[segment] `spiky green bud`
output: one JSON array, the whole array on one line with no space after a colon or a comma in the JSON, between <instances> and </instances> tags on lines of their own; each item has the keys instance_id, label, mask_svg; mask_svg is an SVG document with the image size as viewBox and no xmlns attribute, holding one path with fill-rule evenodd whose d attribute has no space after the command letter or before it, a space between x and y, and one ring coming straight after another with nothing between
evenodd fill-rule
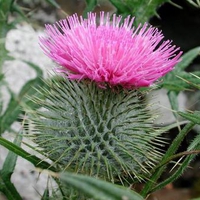
<instances>
[{"instance_id":1,"label":"spiky green bud","mask_svg":"<svg viewBox=\"0 0 200 200\"><path fill-rule=\"evenodd\" d=\"M140 179L147 175L154 165L160 159L160 155L153 143L157 140L158 132L153 127L152 122L153 118L144 99L139 91L135 90L125 90L121 88L109 88L103 89L98 87L96 83L84 81L78 82L65 79L61 77L57 77L45 81L49 89L41 89L41 93L45 97L41 99L35 98L33 101L37 104L41 105L41 108L35 111L31 110L28 111L30 119L34 126L35 141L43 150L47 157L60 166L62 170L67 170L98 177L114 182L116 178L123 182L129 178L135 178Z\"/></svg>"}]
</instances>

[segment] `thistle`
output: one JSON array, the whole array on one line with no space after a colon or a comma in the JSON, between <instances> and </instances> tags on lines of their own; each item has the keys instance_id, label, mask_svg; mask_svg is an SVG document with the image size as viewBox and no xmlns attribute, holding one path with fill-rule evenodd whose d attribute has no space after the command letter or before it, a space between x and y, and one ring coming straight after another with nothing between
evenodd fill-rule
<instances>
[{"instance_id":1,"label":"thistle","mask_svg":"<svg viewBox=\"0 0 200 200\"><path fill-rule=\"evenodd\" d=\"M46 36L40 39L40 45L46 54L62 67L56 68L57 76L45 81L47 87L39 92L45 97L41 99L35 97L33 101L40 105L42 109L28 111L34 127L35 140L44 153L49 158L63 170L68 170L97 177L114 182L119 179L122 183L130 179L142 179L149 176L151 170L160 158L161 154L158 148L159 138L159 131L153 127L153 117L141 92L140 87L150 86L157 80L171 70L180 59L181 53L175 54L179 49L171 45L171 41L165 41L161 43L163 36L161 32L147 24L134 29L133 24L134 18L127 17L122 24L121 17L114 15L112 19L102 11L99 24L97 24L95 14L89 12L87 20L74 15L53 25L46 25Z\"/></svg>"}]
</instances>

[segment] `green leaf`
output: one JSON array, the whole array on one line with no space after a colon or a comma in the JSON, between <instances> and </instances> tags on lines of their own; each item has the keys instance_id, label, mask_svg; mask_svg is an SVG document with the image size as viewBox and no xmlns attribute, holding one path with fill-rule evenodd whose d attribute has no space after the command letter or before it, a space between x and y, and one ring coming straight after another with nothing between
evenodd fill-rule
<instances>
[{"instance_id":1,"label":"green leaf","mask_svg":"<svg viewBox=\"0 0 200 200\"><path fill-rule=\"evenodd\" d=\"M20 156L30 162L36 167L44 169L51 169L52 171L56 171L54 167L53 167L48 163L35 156L30 154L24 150L20 147L9 141L1 137L0 138L0 145L4 146L6 148L19 156Z\"/></svg>"},{"instance_id":2,"label":"green leaf","mask_svg":"<svg viewBox=\"0 0 200 200\"><path fill-rule=\"evenodd\" d=\"M59 9L60 7L60 5L54 0L46 0L46 2L47 2L55 7Z\"/></svg>"},{"instance_id":3,"label":"green leaf","mask_svg":"<svg viewBox=\"0 0 200 200\"><path fill-rule=\"evenodd\" d=\"M136 26L137 25L141 23L143 23L142 24L149 21L149 20L152 16L157 15L156 11L159 6L166 2L170 2L170 0L139 0L141 1L135 0L110 0L110 1L117 9L117 13L123 15L130 15L135 17Z\"/></svg>"},{"instance_id":4,"label":"green leaf","mask_svg":"<svg viewBox=\"0 0 200 200\"><path fill-rule=\"evenodd\" d=\"M5 194L8 200L22 200L21 196L19 194L13 184L8 180L6 182L2 179L1 172L0 173L0 191L4 194Z\"/></svg>"},{"instance_id":5,"label":"green leaf","mask_svg":"<svg viewBox=\"0 0 200 200\"><path fill-rule=\"evenodd\" d=\"M17 159L17 155L14 153L10 151L7 156L5 162L4 162L2 170L0 172L1 177L0 180L1 184L0 189L6 196L9 200L22 200L21 196L20 196L15 187L12 183L11 181L11 177L15 168L16 163ZM17 146L20 146L22 138L22 137L18 135L15 139L13 143Z\"/></svg>"},{"instance_id":6,"label":"green leaf","mask_svg":"<svg viewBox=\"0 0 200 200\"><path fill-rule=\"evenodd\" d=\"M187 156L186 156L182 163L179 163L178 167L173 174L172 174L167 178L163 181L154 187L151 191L152 192L162 188L168 184L174 181L182 175L184 171L188 168L189 164L196 158L197 154L192 154ZM200 135L199 133L191 143L187 149L187 151L198 150L200 149Z\"/></svg>"},{"instance_id":7,"label":"green leaf","mask_svg":"<svg viewBox=\"0 0 200 200\"><path fill-rule=\"evenodd\" d=\"M158 7L162 5L164 3L169 2L169 0L144 0L140 1L136 0L132 0L134 3L128 5L132 7L132 11L134 15L136 18L136 22L137 24L146 22L150 21L148 20L155 15L158 15L156 11ZM127 2L131 2L128 0L127 0Z\"/></svg>"},{"instance_id":8,"label":"green leaf","mask_svg":"<svg viewBox=\"0 0 200 200\"><path fill-rule=\"evenodd\" d=\"M154 188L157 188L159 184L157 186L156 183L157 181L165 170L167 166L162 164L167 162L168 158L175 154L178 148L185 137L194 126L195 124L191 122L190 122L183 128L172 142L170 146L167 151L158 165L155 169L155 171L151 177L150 177L148 182L145 185L141 193L143 197L145 197L150 193L154 191ZM182 172L182 169L180 169L180 172ZM164 187L165 185L166 184L161 185ZM178 174L180 174L179 171ZM192 156L194 155L189 155Z\"/></svg>"},{"instance_id":9,"label":"green leaf","mask_svg":"<svg viewBox=\"0 0 200 200\"><path fill-rule=\"evenodd\" d=\"M43 77L43 72L41 68L42 67L40 67L37 65L31 62L25 60L21 60L24 62L29 65L32 69L34 69L37 74L37 77L41 77L39 78Z\"/></svg>"},{"instance_id":10,"label":"green leaf","mask_svg":"<svg viewBox=\"0 0 200 200\"><path fill-rule=\"evenodd\" d=\"M59 174L59 177L62 182L67 186L65 187L69 187L69 185L81 192L96 200L120 200L124 199L129 200L141 200L143 199L140 195L135 192L123 187L120 187L116 185L94 178L87 176L69 173L68 172L64 172Z\"/></svg>"},{"instance_id":11,"label":"green leaf","mask_svg":"<svg viewBox=\"0 0 200 200\"><path fill-rule=\"evenodd\" d=\"M172 112L176 120L178 116L177 112L174 111L177 111L179 110L178 99L177 100L178 95L178 92L174 91L169 91L167 95L168 95L168 97L172 110L175 112Z\"/></svg>"},{"instance_id":12,"label":"green leaf","mask_svg":"<svg viewBox=\"0 0 200 200\"><path fill-rule=\"evenodd\" d=\"M196 75L199 74L200 74L200 73L198 70L197 72L191 73L190 73L192 77L190 78L193 80L189 80L178 76L178 78L182 79L183 81L192 86L195 88L200 89L200 76Z\"/></svg>"},{"instance_id":13,"label":"green leaf","mask_svg":"<svg viewBox=\"0 0 200 200\"><path fill-rule=\"evenodd\" d=\"M15 166L17 158L17 155L12 152L9 152L9 153L6 158L5 163L4 161L3 167L1 171L3 177L11 177L12 172L13 173ZM18 135L15 139L13 143L14 144L18 146L20 146L22 140L22 136L20 135Z\"/></svg>"},{"instance_id":14,"label":"green leaf","mask_svg":"<svg viewBox=\"0 0 200 200\"><path fill-rule=\"evenodd\" d=\"M15 12L20 16L21 16L22 19L26 21L27 19L27 18L21 7L15 3L14 3L11 8L12 13L13 12ZM16 17L15 21L17 19ZM12 23L13 25L13 22Z\"/></svg>"},{"instance_id":15,"label":"green leaf","mask_svg":"<svg viewBox=\"0 0 200 200\"><path fill-rule=\"evenodd\" d=\"M5 47L5 37L3 38L0 37L0 74L2 71L2 67L5 60L9 60L10 58L7 54L8 52ZM2 28L0 23L0 33L2 36L1 28Z\"/></svg>"},{"instance_id":16,"label":"green leaf","mask_svg":"<svg viewBox=\"0 0 200 200\"><path fill-rule=\"evenodd\" d=\"M192 88L192 84L188 84L188 82L190 82L194 84L200 84L200 79L195 79L193 75L184 71L180 71L174 70L168 74L163 78L163 82L160 85L160 87L165 88L169 90L178 92L181 91ZM200 71L196 71L196 72L192 73L197 76L200 76Z\"/></svg>"},{"instance_id":17,"label":"green leaf","mask_svg":"<svg viewBox=\"0 0 200 200\"><path fill-rule=\"evenodd\" d=\"M2 97L2 93L0 92L0 117L2 115L3 109L3 100L1 99ZM0 89L3 84L4 74L0 74ZM1 134L0 133L0 135L1 135Z\"/></svg>"},{"instance_id":18,"label":"green leaf","mask_svg":"<svg viewBox=\"0 0 200 200\"><path fill-rule=\"evenodd\" d=\"M9 129L13 122L17 120L20 114L21 113L23 112L21 108L21 106L25 104L29 106L33 106L33 108L35 108L39 105L32 104L34 103L27 98L24 97L27 95L31 96L31 95L35 96L35 97L39 95L39 94L35 88L36 88L40 87L44 85L44 83L40 78L36 77L36 78L27 82L22 88L17 98L14 94L11 94L11 98L8 105L6 110L2 116L0 116L0 133L3 133L4 131Z\"/></svg>"},{"instance_id":19,"label":"green leaf","mask_svg":"<svg viewBox=\"0 0 200 200\"><path fill-rule=\"evenodd\" d=\"M194 76L191 74L184 71L200 53L200 47L197 47L193 49L184 54L181 58L183 60L176 65L175 69L166 75L165 76L163 79L163 81L160 85L160 86L169 90L177 91L181 91L192 87L184 80L184 79L195 84L200 84L200 80L198 79L194 79ZM198 71L196 72L193 73L198 76L200 75L200 71Z\"/></svg>"},{"instance_id":20,"label":"green leaf","mask_svg":"<svg viewBox=\"0 0 200 200\"><path fill-rule=\"evenodd\" d=\"M0 74L0 83L4 78L4 74Z\"/></svg>"},{"instance_id":21,"label":"green leaf","mask_svg":"<svg viewBox=\"0 0 200 200\"><path fill-rule=\"evenodd\" d=\"M176 71L181 71L187 68L198 55L200 55L200 47L197 47L195 48L191 50L190 50L181 57L181 62L179 62L176 66Z\"/></svg>"},{"instance_id":22,"label":"green leaf","mask_svg":"<svg viewBox=\"0 0 200 200\"><path fill-rule=\"evenodd\" d=\"M156 191L164 187L168 184L173 182L180 177L183 173L188 167L190 163L195 157L197 155L189 155L189 157L188 155L182 163L179 163L179 165L175 172L172 174L170 174L170 176L160 183L155 186L151 191L152 192Z\"/></svg>"},{"instance_id":23,"label":"green leaf","mask_svg":"<svg viewBox=\"0 0 200 200\"><path fill-rule=\"evenodd\" d=\"M5 47L5 40L7 33L10 29L10 25L8 23L8 18L12 4L13 4L14 0L0 0L0 74L2 71L2 66L5 60L9 59L9 56L7 54L8 52Z\"/></svg>"},{"instance_id":24,"label":"green leaf","mask_svg":"<svg viewBox=\"0 0 200 200\"><path fill-rule=\"evenodd\" d=\"M18 118L19 114L21 111L19 106L19 102L16 99L13 94L12 94L7 108L3 115L0 118L0 135L11 126L14 121Z\"/></svg>"},{"instance_id":25,"label":"green leaf","mask_svg":"<svg viewBox=\"0 0 200 200\"><path fill-rule=\"evenodd\" d=\"M174 91L169 91L168 94L167 93L171 106L172 110L177 111L178 111L179 107L178 109L178 100L177 99L178 93ZM177 115L174 111L173 113L176 119Z\"/></svg>"},{"instance_id":26,"label":"green leaf","mask_svg":"<svg viewBox=\"0 0 200 200\"><path fill-rule=\"evenodd\" d=\"M86 0L87 5L83 13L84 18L87 18L87 12L89 12L93 11L95 7L97 4L97 0Z\"/></svg>"},{"instance_id":27,"label":"green leaf","mask_svg":"<svg viewBox=\"0 0 200 200\"><path fill-rule=\"evenodd\" d=\"M39 95L37 91L37 90L39 87L43 87L44 83L41 79L42 78L38 78L38 77L36 78L31 80L26 83L22 88L18 96L18 99L21 101L22 100L27 103L27 101L30 101L26 98L23 97L30 96L37 96Z\"/></svg>"},{"instance_id":28,"label":"green leaf","mask_svg":"<svg viewBox=\"0 0 200 200\"><path fill-rule=\"evenodd\" d=\"M46 188L41 199L42 200L49 200L50 195L49 190L50 189Z\"/></svg>"},{"instance_id":29,"label":"green leaf","mask_svg":"<svg viewBox=\"0 0 200 200\"><path fill-rule=\"evenodd\" d=\"M122 14L122 15L126 14L127 15L131 13L131 11L129 7L127 5L125 1L119 0L110 0L111 3L117 8L118 14Z\"/></svg>"},{"instance_id":30,"label":"green leaf","mask_svg":"<svg viewBox=\"0 0 200 200\"><path fill-rule=\"evenodd\" d=\"M9 13L11 9L12 5L14 2L14 0L1 0L0 3L0 22L7 22Z\"/></svg>"},{"instance_id":31,"label":"green leaf","mask_svg":"<svg viewBox=\"0 0 200 200\"><path fill-rule=\"evenodd\" d=\"M196 124L199 124L200 126L200 111L195 111L194 113L178 112L179 115L184 118L187 119Z\"/></svg>"}]
</instances>

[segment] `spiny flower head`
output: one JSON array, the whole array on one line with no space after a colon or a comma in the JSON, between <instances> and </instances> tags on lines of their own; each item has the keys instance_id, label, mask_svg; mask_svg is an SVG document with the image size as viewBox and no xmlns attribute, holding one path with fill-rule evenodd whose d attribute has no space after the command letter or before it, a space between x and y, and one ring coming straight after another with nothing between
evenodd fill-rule
<instances>
[{"instance_id":1,"label":"spiny flower head","mask_svg":"<svg viewBox=\"0 0 200 200\"><path fill-rule=\"evenodd\" d=\"M68 78L72 80L75 79L80 80L85 79L89 79L96 82L100 85L108 84L110 87L120 85L125 88L136 88L149 86L157 80L173 69L175 65L179 62L182 52L176 53L180 49L172 45L170 40L162 42L164 37L161 31L145 23L143 26L133 27L134 18L130 18L130 15L121 23L123 17L119 16L113 15L112 20L108 12L106 15L103 11L100 16L100 21L98 24L96 14L92 13L88 13L88 18L84 19L75 15L67 17L67 19L62 20L53 25L46 25L46 35L47 36L40 38L40 44L46 54L57 63L62 66L59 71L66 74Z\"/></svg>"}]
</instances>

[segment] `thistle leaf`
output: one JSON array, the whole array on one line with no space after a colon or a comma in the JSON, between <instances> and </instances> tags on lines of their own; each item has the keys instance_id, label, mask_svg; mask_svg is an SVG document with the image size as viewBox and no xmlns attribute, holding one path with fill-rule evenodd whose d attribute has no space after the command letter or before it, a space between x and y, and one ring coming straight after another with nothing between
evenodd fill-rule
<instances>
[{"instance_id":1,"label":"thistle leaf","mask_svg":"<svg viewBox=\"0 0 200 200\"><path fill-rule=\"evenodd\" d=\"M198 79L194 79L194 75L191 74L184 71L200 53L200 47L197 47L185 53L181 58L181 62L179 62L176 66L174 70L167 74L166 75L163 79L162 84L161 82L160 86L169 90L177 91L178 92L184 90L188 88L191 88L191 84L190 86L186 81L183 80L186 80L195 84L199 84L200 82L200 80ZM200 74L200 72L198 71L197 71L193 73L197 76L199 76ZM179 78L176 78L177 77Z\"/></svg>"},{"instance_id":2,"label":"thistle leaf","mask_svg":"<svg viewBox=\"0 0 200 200\"><path fill-rule=\"evenodd\" d=\"M88 12L94 11L93 10L97 4L97 0L86 0L87 5L84 11L83 15L86 19L87 15L87 11Z\"/></svg>"},{"instance_id":3,"label":"thistle leaf","mask_svg":"<svg viewBox=\"0 0 200 200\"><path fill-rule=\"evenodd\" d=\"M183 173L188 167L191 162L196 158L197 154L189 154L191 155L186 155L185 158L182 163L178 163L180 164L173 174L172 174L166 179L154 187L151 191L152 192L162 188L168 184L173 182L180 177ZM200 135L198 134L194 139L189 146L187 150L190 151L195 150L199 150L200 148Z\"/></svg>"},{"instance_id":4,"label":"thistle leaf","mask_svg":"<svg viewBox=\"0 0 200 200\"><path fill-rule=\"evenodd\" d=\"M193 113L188 113L182 112L178 112L179 115L184 118L187 119L196 124L199 124L200 126L200 111L196 111Z\"/></svg>"},{"instance_id":5,"label":"thistle leaf","mask_svg":"<svg viewBox=\"0 0 200 200\"><path fill-rule=\"evenodd\" d=\"M129 189L100 180L86 176L74 174L66 172L64 172L59 175L59 176L61 180L67 187L71 186L76 189L80 192L82 192L90 197L95 200L120 200L124 199L129 200L143 200L143 199L140 195L133 191Z\"/></svg>"},{"instance_id":6,"label":"thistle leaf","mask_svg":"<svg viewBox=\"0 0 200 200\"><path fill-rule=\"evenodd\" d=\"M6 148L12 152L16 155L20 156L30 162L36 167L44 169L51 169L52 171L56 171L54 167L53 167L48 163L35 156L30 154L20 147L13 143L7 140L2 137L0 137L0 145L4 146Z\"/></svg>"},{"instance_id":7,"label":"thistle leaf","mask_svg":"<svg viewBox=\"0 0 200 200\"><path fill-rule=\"evenodd\" d=\"M196 57L200 55L200 47L195 47L197 48L194 48L190 50L183 55L181 59L182 59L181 62L180 62L176 65L176 69L177 71L181 71L187 68L192 62Z\"/></svg>"},{"instance_id":8,"label":"thistle leaf","mask_svg":"<svg viewBox=\"0 0 200 200\"><path fill-rule=\"evenodd\" d=\"M36 77L36 78L29 81L23 86L18 96L14 95L16 94L11 93L11 98L7 107L5 111L0 117L0 135L5 131L10 128L10 127L14 121L18 119L20 114L22 113L22 108L20 107L24 104L26 104L30 106L35 106L37 107L38 106L34 104L34 105L32 103L32 101L30 101L26 98L24 97L27 95L32 95L36 96L38 95L36 90L33 87L37 88L41 86L42 86L43 83L40 78Z\"/></svg>"},{"instance_id":9,"label":"thistle leaf","mask_svg":"<svg viewBox=\"0 0 200 200\"><path fill-rule=\"evenodd\" d=\"M132 14L130 15L135 16L136 20L136 24L142 23L142 24L148 21L149 21L149 19L155 15L157 15L157 13L156 11L159 6L166 2L170 2L170 0L140 0L142 1L134 0L110 0L110 1L117 9L118 10L118 14L127 15Z\"/></svg>"}]
</instances>

